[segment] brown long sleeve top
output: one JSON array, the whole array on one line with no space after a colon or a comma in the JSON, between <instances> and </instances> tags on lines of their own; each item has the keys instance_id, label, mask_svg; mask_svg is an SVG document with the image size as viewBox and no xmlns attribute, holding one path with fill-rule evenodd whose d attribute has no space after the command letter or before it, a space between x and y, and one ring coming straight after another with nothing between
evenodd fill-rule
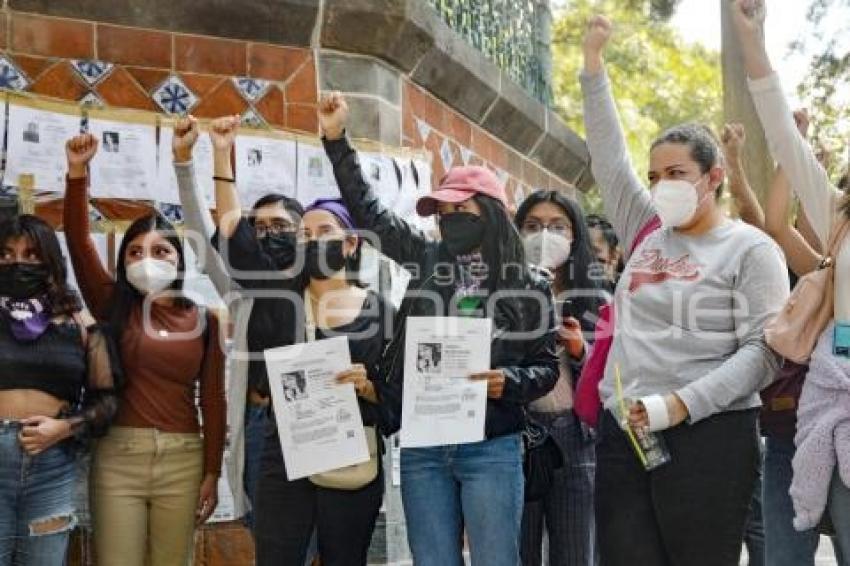
<instances>
[{"instance_id":1,"label":"brown long sleeve top","mask_svg":"<svg viewBox=\"0 0 850 566\"><path fill-rule=\"evenodd\" d=\"M154 428L163 432L184 433L204 432L204 473L220 474L226 427L226 413L224 391L224 357L219 338L219 324L216 315L209 316L209 327L206 333L192 338L186 338L198 324L199 309L154 304L150 311L148 324L150 332L146 332L141 304L133 310L123 329L119 346L121 359L126 377L115 425L142 428ZM87 178L68 179L64 202L64 225L69 251L81 292L94 316L101 321L108 320L116 280L102 264L90 235ZM199 385L202 426L199 422L195 399L195 384Z\"/></svg>"}]
</instances>

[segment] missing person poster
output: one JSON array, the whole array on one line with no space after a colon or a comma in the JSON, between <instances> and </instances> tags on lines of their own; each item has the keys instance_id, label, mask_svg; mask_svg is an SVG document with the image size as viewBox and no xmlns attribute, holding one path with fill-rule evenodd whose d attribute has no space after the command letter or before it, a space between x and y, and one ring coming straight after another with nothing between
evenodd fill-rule
<instances>
[{"instance_id":1,"label":"missing person poster","mask_svg":"<svg viewBox=\"0 0 850 566\"><path fill-rule=\"evenodd\" d=\"M368 461L370 457L362 420L353 384L340 384L336 382L336 375L352 367L347 336L284 347L265 350L265 355L274 412L279 434L287 477L293 480Z\"/></svg>"},{"instance_id":2,"label":"missing person poster","mask_svg":"<svg viewBox=\"0 0 850 566\"><path fill-rule=\"evenodd\" d=\"M470 374L490 370L491 319L451 317L408 317L406 324L406 335L401 440L402 448L441 446L484 441L487 394L487 381L471 381Z\"/></svg>"},{"instance_id":3,"label":"missing person poster","mask_svg":"<svg viewBox=\"0 0 850 566\"><path fill-rule=\"evenodd\" d=\"M9 102L8 138L5 185L20 186L21 176L32 175L32 188L39 191L64 192L67 163L65 148L67 140L79 134L81 119L78 108L53 102L11 98Z\"/></svg>"}]
</instances>

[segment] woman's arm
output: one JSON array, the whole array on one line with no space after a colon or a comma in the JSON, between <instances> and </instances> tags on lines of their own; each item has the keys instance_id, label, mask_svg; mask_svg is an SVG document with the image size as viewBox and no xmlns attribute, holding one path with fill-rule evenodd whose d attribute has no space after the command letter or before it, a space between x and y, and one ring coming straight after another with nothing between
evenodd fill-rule
<instances>
[{"instance_id":1,"label":"woman's arm","mask_svg":"<svg viewBox=\"0 0 850 566\"><path fill-rule=\"evenodd\" d=\"M204 445L204 474L220 475L226 428L226 405L224 384L225 356L221 348L221 330L219 318L211 311L207 311L206 345L200 381L200 406L203 423Z\"/></svg>"},{"instance_id":2,"label":"woman's arm","mask_svg":"<svg viewBox=\"0 0 850 566\"><path fill-rule=\"evenodd\" d=\"M215 190L218 228L222 237L230 238L236 230L236 226L242 215L242 209L236 186L234 172L231 158L236 136L240 122L239 116L226 116L213 121L210 126L210 134L214 150L214 160Z\"/></svg>"},{"instance_id":3,"label":"woman's arm","mask_svg":"<svg viewBox=\"0 0 850 566\"><path fill-rule=\"evenodd\" d=\"M752 247L742 258L733 290L734 303L733 314L738 343L738 349L719 367L674 393L685 406L692 424L729 408L733 403L742 400L766 387L774 379L778 366L778 358L766 344L764 338L764 326L785 304L789 294L787 270L780 252L772 242L763 242Z\"/></svg>"},{"instance_id":4,"label":"woman's arm","mask_svg":"<svg viewBox=\"0 0 850 566\"><path fill-rule=\"evenodd\" d=\"M174 127L173 148L174 165L180 199L183 209L188 240L199 260L201 269L207 273L220 296L225 297L233 288L232 282L218 253L211 244L215 226L212 216L204 202L197 184L192 159L192 151L199 135L199 128L196 118L190 117L178 120Z\"/></svg>"},{"instance_id":5,"label":"woman's arm","mask_svg":"<svg viewBox=\"0 0 850 566\"><path fill-rule=\"evenodd\" d=\"M822 243L827 241L835 216L838 191L831 183L825 170L818 161L814 151L798 131L793 115L787 103L778 76L774 73L765 48L763 31L765 19L764 0L734 0L732 8L734 25L741 45L745 66L750 79L750 91L773 157L786 173Z\"/></svg>"},{"instance_id":6,"label":"woman's arm","mask_svg":"<svg viewBox=\"0 0 850 566\"><path fill-rule=\"evenodd\" d=\"M740 156L741 150L746 140L746 133L742 124L727 124L723 129L722 139L730 190L741 218L745 222L762 230L765 230L765 214L757 198L748 181Z\"/></svg>"},{"instance_id":7,"label":"woman's arm","mask_svg":"<svg viewBox=\"0 0 850 566\"><path fill-rule=\"evenodd\" d=\"M374 245L380 244L379 251L401 265L408 264L422 265L427 255L424 251L437 244L383 205L364 178L356 152L351 146L345 135L345 129L348 113L348 107L343 97L337 93L323 97L320 104L319 117L324 135L323 140L325 150L333 166L336 180L343 200L359 229L369 231L377 237L377 243L372 237L367 240Z\"/></svg>"},{"instance_id":8,"label":"woman's arm","mask_svg":"<svg viewBox=\"0 0 850 566\"><path fill-rule=\"evenodd\" d=\"M555 305L548 282L540 279L534 287L534 291L540 295L517 300L526 300L533 305L531 312L536 312L538 316L528 315L534 319L529 333L537 333L540 324L547 324L544 330L538 337L528 340L522 340L525 344L515 346L526 353L522 365L496 368L502 371L505 378L504 387L500 399L505 402L524 405L542 397L552 390L560 374L559 359L557 355L558 325L559 317L556 313ZM546 305L542 311L540 306Z\"/></svg>"},{"instance_id":9,"label":"woman's arm","mask_svg":"<svg viewBox=\"0 0 850 566\"><path fill-rule=\"evenodd\" d=\"M625 250L631 249L638 232L656 215L650 195L645 189L634 170L627 152L627 145L604 66L603 53L612 33L612 23L603 16L596 16L590 20L584 42L584 69L580 78L583 97L586 140L591 159L592 172L602 196L606 215L610 219Z\"/></svg>"},{"instance_id":10,"label":"woman's arm","mask_svg":"<svg viewBox=\"0 0 850 566\"><path fill-rule=\"evenodd\" d=\"M66 151L68 162L68 172L64 202L63 224L72 265L83 297L96 318L104 322L108 317L115 282L113 278L102 263L91 235L88 206L88 165L98 150L98 140L92 134L84 134L69 140L66 145Z\"/></svg>"},{"instance_id":11,"label":"woman's arm","mask_svg":"<svg viewBox=\"0 0 850 566\"><path fill-rule=\"evenodd\" d=\"M816 268L820 260L819 254L806 241L799 231L789 224L791 193L791 187L787 177L780 166L776 171L765 206L766 219L765 224L765 230L779 245L785 254L790 269L798 276L803 276Z\"/></svg>"},{"instance_id":12,"label":"woman's arm","mask_svg":"<svg viewBox=\"0 0 850 566\"><path fill-rule=\"evenodd\" d=\"M117 346L105 327L98 326L89 314L82 312L77 323L85 327L85 343L87 367L87 380L82 404L78 413L69 418L75 435L103 436L118 410L118 393L124 378Z\"/></svg>"}]
</instances>

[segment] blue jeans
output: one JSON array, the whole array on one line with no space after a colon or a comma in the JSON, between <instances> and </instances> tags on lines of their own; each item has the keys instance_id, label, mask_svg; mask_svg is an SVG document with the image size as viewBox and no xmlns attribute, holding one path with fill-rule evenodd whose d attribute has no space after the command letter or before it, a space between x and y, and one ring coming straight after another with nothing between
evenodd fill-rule
<instances>
[{"instance_id":1,"label":"blue jeans","mask_svg":"<svg viewBox=\"0 0 850 566\"><path fill-rule=\"evenodd\" d=\"M519 544L523 506L523 480L521 438L519 433L471 444L401 450L402 501L408 528L408 538L415 564L419 566L463 566L462 542L464 527L468 535L472 566L516 566L520 559Z\"/></svg>"},{"instance_id":2,"label":"blue jeans","mask_svg":"<svg viewBox=\"0 0 850 566\"><path fill-rule=\"evenodd\" d=\"M793 440L767 436L764 466L763 513L765 536L765 566L814 566L820 535L814 530L799 532L793 528L794 509L789 492L793 476L792 461L795 451Z\"/></svg>"},{"instance_id":3,"label":"blue jeans","mask_svg":"<svg viewBox=\"0 0 850 566\"><path fill-rule=\"evenodd\" d=\"M255 504L256 487L260 469L265 439L265 429L268 418L268 407L250 403L246 405L245 416L245 457L243 479L245 492L253 508ZM254 522L254 515L253 510L247 513L245 517L245 524L253 530Z\"/></svg>"},{"instance_id":4,"label":"blue jeans","mask_svg":"<svg viewBox=\"0 0 850 566\"><path fill-rule=\"evenodd\" d=\"M63 566L65 559L69 534L76 524L73 496L77 470L74 447L68 441L52 447L37 456L29 456L22 450L18 438L21 426L16 422L0 421L0 566Z\"/></svg>"}]
</instances>

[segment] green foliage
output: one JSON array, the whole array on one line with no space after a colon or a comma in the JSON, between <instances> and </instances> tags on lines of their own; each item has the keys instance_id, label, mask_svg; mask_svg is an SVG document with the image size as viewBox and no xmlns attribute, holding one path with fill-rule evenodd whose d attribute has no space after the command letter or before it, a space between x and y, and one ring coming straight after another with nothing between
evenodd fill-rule
<instances>
[{"instance_id":1,"label":"green foliage","mask_svg":"<svg viewBox=\"0 0 850 566\"><path fill-rule=\"evenodd\" d=\"M582 65L582 40L586 22L592 14L602 12L614 21L615 32L607 51L606 61L632 158L638 171L645 177L648 164L649 148L653 139L665 129L682 122L695 121L707 123L718 130L722 119L722 79L719 54L705 49L700 45L687 43L662 17L671 15L677 1L663 0L607 0L600 2L589 0L571 0L562 12L557 13L553 31L553 83L556 109L574 130L584 134L582 100L578 78ZM591 211L598 211L600 203L596 192L585 195L585 203Z\"/></svg>"},{"instance_id":2,"label":"green foliage","mask_svg":"<svg viewBox=\"0 0 850 566\"><path fill-rule=\"evenodd\" d=\"M546 0L428 0L431 5L442 17L446 23L503 70L514 80L540 101L549 104L552 95L549 68L550 63L549 28L552 22Z\"/></svg>"},{"instance_id":3,"label":"green foliage","mask_svg":"<svg viewBox=\"0 0 850 566\"><path fill-rule=\"evenodd\" d=\"M850 131L850 58L847 35L850 30L850 0L812 0L807 14L808 23L799 40L792 44L792 49L803 53L814 51L810 64L809 72L797 88L800 98L809 109L812 116L812 138L833 152L832 173L837 177L843 173L847 164L845 159L837 158L836 153L846 149Z\"/></svg>"}]
</instances>

